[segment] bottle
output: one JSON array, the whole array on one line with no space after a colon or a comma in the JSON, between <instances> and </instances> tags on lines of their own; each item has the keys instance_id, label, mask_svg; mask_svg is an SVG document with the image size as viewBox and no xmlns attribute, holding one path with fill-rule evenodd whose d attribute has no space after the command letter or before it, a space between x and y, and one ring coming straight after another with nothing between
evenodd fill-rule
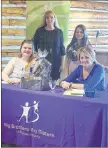
<instances>
[{"instance_id":1,"label":"bottle","mask_svg":"<svg viewBox=\"0 0 108 148\"><path fill-rule=\"evenodd\" d=\"M29 76L30 80L32 77L32 80L34 76L33 71L33 67L30 67Z\"/></svg>"},{"instance_id":2,"label":"bottle","mask_svg":"<svg viewBox=\"0 0 108 148\"><path fill-rule=\"evenodd\" d=\"M24 70L25 72L24 68L22 68L21 73L20 84L20 88L23 88L24 86Z\"/></svg>"},{"instance_id":3,"label":"bottle","mask_svg":"<svg viewBox=\"0 0 108 148\"><path fill-rule=\"evenodd\" d=\"M21 74L21 78L24 77L25 73L25 69L23 68L22 67Z\"/></svg>"}]
</instances>

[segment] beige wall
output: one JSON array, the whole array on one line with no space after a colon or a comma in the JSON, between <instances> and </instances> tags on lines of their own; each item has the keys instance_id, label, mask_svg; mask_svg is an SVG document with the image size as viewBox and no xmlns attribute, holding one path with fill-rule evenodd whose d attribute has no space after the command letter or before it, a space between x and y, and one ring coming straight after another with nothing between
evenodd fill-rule
<instances>
[{"instance_id":1,"label":"beige wall","mask_svg":"<svg viewBox=\"0 0 108 148\"><path fill-rule=\"evenodd\" d=\"M98 52L97 55L97 61L106 66L108 66L108 52L105 53L104 51L104 53L100 52Z\"/></svg>"}]
</instances>

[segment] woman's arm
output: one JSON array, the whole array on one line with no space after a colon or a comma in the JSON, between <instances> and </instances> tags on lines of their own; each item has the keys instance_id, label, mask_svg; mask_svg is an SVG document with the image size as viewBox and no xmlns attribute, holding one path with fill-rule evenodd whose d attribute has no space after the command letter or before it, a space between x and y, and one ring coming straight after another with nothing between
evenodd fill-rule
<instances>
[{"instance_id":1,"label":"woman's arm","mask_svg":"<svg viewBox=\"0 0 108 148\"><path fill-rule=\"evenodd\" d=\"M61 56L64 56L65 54L65 49L64 42L63 33L61 29L60 32L60 52Z\"/></svg>"},{"instance_id":2,"label":"woman's arm","mask_svg":"<svg viewBox=\"0 0 108 148\"><path fill-rule=\"evenodd\" d=\"M39 28L38 28L35 33L32 39L32 40L34 47L35 51L38 52L38 44L39 32Z\"/></svg>"},{"instance_id":3,"label":"woman's arm","mask_svg":"<svg viewBox=\"0 0 108 148\"><path fill-rule=\"evenodd\" d=\"M80 68L80 66L78 66L75 70L71 72L69 76L64 79L63 81L71 82L75 82L79 75L81 71Z\"/></svg>"},{"instance_id":4,"label":"woman's arm","mask_svg":"<svg viewBox=\"0 0 108 148\"><path fill-rule=\"evenodd\" d=\"M61 29L60 32L60 49L61 61L60 70L64 69L64 61L65 57L64 54L65 56L65 51L64 42L63 33Z\"/></svg>"},{"instance_id":5,"label":"woman's arm","mask_svg":"<svg viewBox=\"0 0 108 148\"><path fill-rule=\"evenodd\" d=\"M13 63L15 60L15 58L12 58L6 66L2 72L2 80L8 83L9 79L9 75L12 74L13 70L14 66L13 68Z\"/></svg>"},{"instance_id":6,"label":"woman's arm","mask_svg":"<svg viewBox=\"0 0 108 148\"><path fill-rule=\"evenodd\" d=\"M76 89L84 89L84 84L71 83L71 86L69 87Z\"/></svg>"},{"instance_id":7,"label":"woman's arm","mask_svg":"<svg viewBox=\"0 0 108 148\"><path fill-rule=\"evenodd\" d=\"M14 78L9 78L9 75L12 74L14 68L13 64L14 65L16 58L17 57L13 57L6 66L2 72L2 80L6 82L7 83L13 84L14 83L19 83L20 81L20 79Z\"/></svg>"},{"instance_id":8,"label":"woman's arm","mask_svg":"<svg viewBox=\"0 0 108 148\"><path fill-rule=\"evenodd\" d=\"M2 72L2 80L6 82L7 84L9 82L9 78L7 74L3 71Z\"/></svg>"},{"instance_id":9,"label":"woman's arm","mask_svg":"<svg viewBox=\"0 0 108 148\"><path fill-rule=\"evenodd\" d=\"M80 67L77 67L70 75L61 82L60 86L64 88L65 89L69 89L71 87L72 83L70 82L75 82L76 78L77 79L80 72Z\"/></svg>"},{"instance_id":10,"label":"woman's arm","mask_svg":"<svg viewBox=\"0 0 108 148\"><path fill-rule=\"evenodd\" d=\"M73 88L76 89L84 89L84 84L80 84L69 82L63 81L61 84L61 86L65 89Z\"/></svg>"},{"instance_id":11,"label":"woman's arm","mask_svg":"<svg viewBox=\"0 0 108 148\"><path fill-rule=\"evenodd\" d=\"M64 68L65 77L67 77L69 74L69 70L70 62L71 62L69 58L68 60L67 54L65 57Z\"/></svg>"},{"instance_id":12,"label":"woman's arm","mask_svg":"<svg viewBox=\"0 0 108 148\"><path fill-rule=\"evenodd\" d=\"M105 77L105 70L104 69L101 65L97 65L99 66L97 67L89 80L90 81L86 84L84 84L84 87L85 91L93 91L104 77Z\"/></svg>"},{"instance_id":13,"label":"woman's arm","mask_svg":"<svg viewBox=\"0 0 108 148\"><path fill-rule=\"evenodd\" d=\"M65 56L61 56L61 63L60 68L60 72L64 71L64 62Z\"/></svg>"},{"instance_id":14,"label":"woman's arm","mask_svg":"<svg viewBox=\"0 0 108 148\"><path fill-rule=\"evenodd\" d=\"M98 85L105 75L104 69L101 65L97 68L96 68L94 72L90 78L88 83L86 84L77 84L73 83L71 84L71 88L81 89L85 89L85 92L93 92L95 89L97 85Z\"/></svg>"}]
</instances>

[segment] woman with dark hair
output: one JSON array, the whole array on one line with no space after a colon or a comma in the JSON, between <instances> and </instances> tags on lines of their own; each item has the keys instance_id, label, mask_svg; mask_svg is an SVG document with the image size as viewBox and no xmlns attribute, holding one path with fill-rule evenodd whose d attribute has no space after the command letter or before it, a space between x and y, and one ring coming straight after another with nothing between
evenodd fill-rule
<instances>
[{"instance_id":1,"label":"woman with dark hair","mask_svg":"<svg viewBox=\"0 0 108 148\"><path fill-rule=\"evenodd\" d=\"M78 65L77 54L77 50L81 47L87 46L91 47L90 42L89 42L87 33L86 28L84 25L80 24L81 25L78 25L75 29L73 37L70 43L67 47L66 54L66 62L65 60L66 67L65 65L66 69L65 67L66 76L70 74L70 72L72 72Z\"/></svg>"},{"instance_id":2,"label":"woman with dark hair","mask_svg":"<svg viewBox=\"0 0 108 148\"><path fill-rule=\"evenodd\" d=\"M39 49L43 51L46 50L47 50L48 54L46 57L46 58L52 65L51 76L53 80L58 80L60 77L60 73L63 68L64 60L65 50L63 38L63 33L61 29L59 29L56 16L53 12L49 10L50 11L45 12L44 16L43 17L43 22L41 26L36 31L33 37L33 41L36 53L37 52L39 52Z\"/></svg>"},{"instance_id":3,"label":"woman with dark hair","mask_svg":"<svg viewBox=\"0 0 108 148\"><path fill-rule=\"evenodd\" d=\"M32 41L30 40L25 40L21 43L20 50L20 55L19 53L18 57L13 57L6 66L2 72L2 80L6 82L6 83L15 84L20 83L20 81L22 69L25 69L26 71L30 69L30 68L35 62L35 58L33 56L33 52Z\"/></svg>"}]
</instances>

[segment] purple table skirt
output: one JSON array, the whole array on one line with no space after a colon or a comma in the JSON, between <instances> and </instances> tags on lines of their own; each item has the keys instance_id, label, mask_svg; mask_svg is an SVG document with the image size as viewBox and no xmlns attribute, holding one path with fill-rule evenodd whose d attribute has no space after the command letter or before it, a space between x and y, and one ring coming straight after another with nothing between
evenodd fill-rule
<instances>
[{"instance_id":1,"label":"purple table skirt","mask_svg":"<svg viewBox=\"0 0 108 148\"><path fill-rule=\"evenodd\" d=\"M100 94L100 97L92 99L92 98L81 97L67 96L63 96L63 90L59 87L56 88L55 92L47 91L35 91L20 89L19 86L2 84L2 142L10 144L15 144L19 146L32 147L41 147L45 146L56 147L60 146L67 147L107 147L108 145L108 92Z\"/></svg>"}]
</instances>

